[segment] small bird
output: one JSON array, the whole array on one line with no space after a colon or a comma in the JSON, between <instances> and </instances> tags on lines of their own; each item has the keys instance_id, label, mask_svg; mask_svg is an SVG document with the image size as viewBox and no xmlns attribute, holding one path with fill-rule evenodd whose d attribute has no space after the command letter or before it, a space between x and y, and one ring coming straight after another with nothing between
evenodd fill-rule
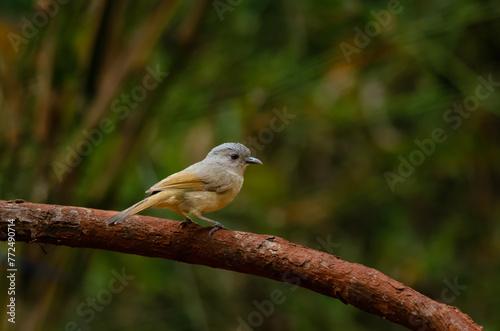
<instances>
[{"instance_id":1,"label":"small bird","mask_svg":"<svg viewBox=\"0 0 500 331\"><path fill-rule=\"evenodd\" d=\"M112 216L105 222L109 225L121 223L130 217L150 207L167 208L180 214L184 219L183 226L193 222L186 214L188 214L212 223L214 227L209 234L211 235L220 228L228 229L219 223L201 215L219 210L227 205L234 199L241 189L244 180L243 176L248 164L263 164L260 160L251 156L250 150L242 144L236 143L224 143L212 149L208 154L205 159L167 177L154 185L146 191L150 196L126 209Z\"/></svg>"}]
</instances>

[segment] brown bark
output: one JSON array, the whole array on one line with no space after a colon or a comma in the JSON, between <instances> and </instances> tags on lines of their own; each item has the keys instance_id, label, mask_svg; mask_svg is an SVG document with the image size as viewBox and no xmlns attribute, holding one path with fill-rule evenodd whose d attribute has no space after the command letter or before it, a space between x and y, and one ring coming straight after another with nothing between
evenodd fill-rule
<instances>
[{"instance_id":1,"label":"brown bark","mask_svg":"<svg viewBox=\"0 0 500 331\"><path fill-rule=\"evenodd\" d=\"M235 231L219 230L211 238L208 234L210 228L193 224L180 229L179 222L144 216L136 216L117 226L106 226L105 220L116 212L68 206L27 203L22 201L0 201L0 240L6 241L8 219L15 219L16 240L77 247L94 248L152 257L156 257L245 273L291 283L331 297L414 330L483 330L469 316L461 312L458 308L437 302L375 270L359 264L346 262L335 256L291 243L279 237Z\"/></svg>"}]
</instances>

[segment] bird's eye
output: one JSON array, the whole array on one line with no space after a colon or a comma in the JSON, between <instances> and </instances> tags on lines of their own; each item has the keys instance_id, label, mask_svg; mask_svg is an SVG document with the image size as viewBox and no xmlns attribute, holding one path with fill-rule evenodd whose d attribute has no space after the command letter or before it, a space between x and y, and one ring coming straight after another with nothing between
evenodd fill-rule
<instances>
[{"instance_id":1,"label":"bird's eye","mask_svg":"<svg viewBox=\"0 0 500 331\"><path fill-rule=\"evenodd\" d=\"M239 158L239 155L237 154L232 154L231 157L234 161L235 160Z\"/></svg>"}]
</instances>

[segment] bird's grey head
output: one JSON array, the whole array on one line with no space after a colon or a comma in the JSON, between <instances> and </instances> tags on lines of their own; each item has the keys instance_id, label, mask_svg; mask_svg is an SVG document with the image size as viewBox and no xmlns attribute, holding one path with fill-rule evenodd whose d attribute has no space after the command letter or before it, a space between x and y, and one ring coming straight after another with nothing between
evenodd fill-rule
<instances>
[{"instance_id":1,"label":"bird's grey head","mask_svg":"<svg viewBox=\"0 0 500 331\"><path fill-rule=\"evenodd\" d=\"M239 171L243 173L246 168L249 164L263 164L260 160L256 158L251 156L250 150L245 146L241 144L237 143L224 143L212 149L208 154L205 160L216 162Z\"/></svg>"}]
</instances>

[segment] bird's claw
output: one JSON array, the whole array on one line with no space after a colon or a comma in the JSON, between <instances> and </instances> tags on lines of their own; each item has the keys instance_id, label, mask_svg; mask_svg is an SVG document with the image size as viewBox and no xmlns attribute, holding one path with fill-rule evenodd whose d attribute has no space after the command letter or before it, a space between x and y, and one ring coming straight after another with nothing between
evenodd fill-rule
<instances>
[{"instance_id":1,"label":"bird's claw","mask_svg":"<svg viewBox=\"0 0 500 331\"><path fill-rule=\"evenodd\" d=\"M212 237L214 233L220 229L230 230L228 228L224 226L220 223L219 222L215 222L214 225L214 227L210 230L209 235L210 236Z\"/></svg>"},{"instance_id":2,"label":"bird's claw","mask_svg":"<svg viewBox=\"0 0 500 331\"><path fill-rule=\"evenodd\" d=\"M180 222L178 226L181 229L185 228L188 225L192 223L193 223L191 219L188 216L187 218L186 216L185 221Z\"/></svg>"}]
</instances>

